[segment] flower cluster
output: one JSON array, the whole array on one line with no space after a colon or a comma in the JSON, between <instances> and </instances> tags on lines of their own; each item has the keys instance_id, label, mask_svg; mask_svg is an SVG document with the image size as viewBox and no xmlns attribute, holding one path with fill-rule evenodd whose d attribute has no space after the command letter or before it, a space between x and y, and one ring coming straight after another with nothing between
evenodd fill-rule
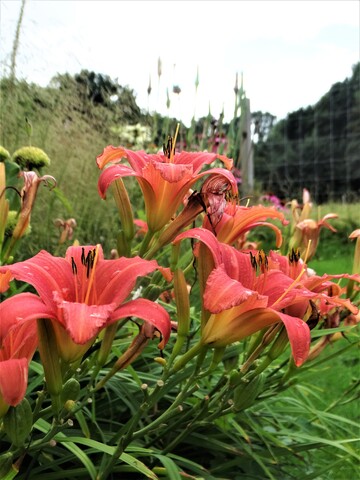
<instances>
[{"instance_id":1,"label":"flower cluster","mask_svg":"<svg viewBox=\"0 0 360 480\"><path fill-rule=\"evenodd\" d=\"M246 407L239 401L241 382L252 382L290 346L291 354L286 363L298 367L318 356L330 341L329 334L319 344L312 341L312 329L354 325L360 319L356 301L359 291L359 235L357 230L352 236L357 238L354 271L350 274L319 276L306 265L315 252L321 226L333 229L326 221L336 216L331 214L316 222L310 218L310 198L306 190L302 207L294 200L291 204L291 222L286 218L286 210L264 205L242 206L239 201L238 182L231 170L232 160L223 155L205 152L191 153L176 151L174 139L170 136L161 153L150 154L121 147L108 146L96 160L101 171L98 183L99 196L103 199L112 191L120 217L121 229L110 259L106 259L101 244L80 246L76 242L66 250L65 258L43 251L24 261L12 263L11 252L28 227L38 185L52 177L39 177L32 171L23 171L24 185L21 195L21 208L11 237L4 240L4 228L0 229L3 248L0 270L0 291L7 297L0 304L0 418L21 403L26 394L29 363L37 349L45 373L46 391L54 415L60 423L65 406L64 391L69 380L89 378L87 389L94 394L118 372L136 360L151 340L156 340L163 355L155 359L164 369L158 388L185 368L190 378L181 395L186 396L198 380L218 366L230 344L240 352L242 361L233 367L231 378L226 380L219 415L233 404L236 412ZM146 220L136 219L123 177L134 177L142 191ZM249 240L248 235L259 227L268 227L274 236L274 249L266 253ZM54 224L62 230L59 245L71 240L76 221L57 219ZM0 173L0 219L8 218L8 202L5 195L4 168ZM130 443L137 416L119 439L119 449ZM156 388L143 405L140 415L160 399ZM282 229L288 224L290 232L285 254L278 253L283 242ZM131 340L117 353L116 342L123 335ZM14 294L15 282L21 282L32 289ZM195 294L195 304L200 305L197 316L190 313ZM194 292L192 287L197 280L200 286Z\"/></svg>"}]
</instances>

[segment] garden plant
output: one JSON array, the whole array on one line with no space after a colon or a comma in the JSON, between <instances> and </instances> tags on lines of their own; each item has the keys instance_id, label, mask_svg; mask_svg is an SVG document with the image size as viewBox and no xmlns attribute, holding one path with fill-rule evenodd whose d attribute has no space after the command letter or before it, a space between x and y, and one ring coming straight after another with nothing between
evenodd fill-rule
<instances>
[{"instance_id":1,"label":"garden plant","mask_svg":"<svg viewBox=\"0 0 360 480\"><path fill-rule=\"evenodd\" d=\"M56 184L46 152L28 145L11 154L0 146L0 381L0 479L30 479L89 478L93 480L118 479L256 479L327 478L328 472L356 472L358 439L347 433L356 431L356 422L334 411L335 407L357 401L359 380L348 385L334 402L320 409L315 375L358 346L360 259L360 225L352 231L353 270L321 273L309 266L316 253L321 232L334 230L335 212L314 220L310 193L304 188L303 199L292 199L287 205L276 205L270 196L257 203L241 197L241 179L234 173L233 160L218 152L180 150L177 129L157 152L107 145L93 162L93 170L98 169L98 197L91 200L106 207L113 197L118 215L112 222L119 227L111 252L104 249L101 238L94 238L93 244L80 244L76 237L77 218L53 219L60 232L57 248L52 251L42 250L19 260L22 244L32 234L30 222L40 185L47 185L49 197ZM134 196L144 203L138 219L135 215ZM266 236L269 248L260 243L260 233ZM306 381L311 376L313 388Z\"/></svg>"}]
</instances>

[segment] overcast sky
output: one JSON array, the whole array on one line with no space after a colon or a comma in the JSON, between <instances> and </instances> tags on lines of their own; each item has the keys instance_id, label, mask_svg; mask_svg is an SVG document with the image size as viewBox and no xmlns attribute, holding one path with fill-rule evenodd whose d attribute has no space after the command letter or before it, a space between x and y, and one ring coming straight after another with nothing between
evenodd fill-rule
<instances>
[{"instance_id":1,"label":"overcast sky","mask_svg":"<svg viewBox=\"0 0 360 480\"><path fill-rule=\"evenodd\" d=\"M245 89L253 111L262 110L283 118L291 111L314 104L336 81L342 81L352 73L352 67L360 58L360 0L300 0L265 1L255 0L183 1L67 0L27 0L21 30L16 72L19 78L45 86L56 73L77 73L85 69L108 75L133 89L140 107L166 113L166 88L170 91L171 104L169 113L188 123L195 112L196 117L208 114L209 103L213 116L218 116L223 108L227 121L232 118L234 107L234 89L236 72L243 72ZM21 0L0 0L0 75L8 73L13 42L21 4ZM159 56L162 62L162 74L158 83L157 65ZM199 69L199 87L195 98L195 83L197 68ZM181 87L180 95L171 94L174 83ZM147 93L150 75L152 90L149 99Z\"/></svg>"}]
</instances>

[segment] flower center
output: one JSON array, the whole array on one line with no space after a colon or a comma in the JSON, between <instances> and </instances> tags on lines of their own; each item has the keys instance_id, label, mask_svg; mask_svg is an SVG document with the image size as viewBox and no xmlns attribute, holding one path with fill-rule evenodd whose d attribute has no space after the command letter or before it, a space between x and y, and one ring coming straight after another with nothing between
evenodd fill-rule
<instances>
[{"instance_id":1,"label":"flower center","mask_svg":"<svg viewBox=\"0 0 360 480\"><path fill-rule=\"evenodd\" d=\"M178 122L176 129L176 131L174 137L171 137L169 134L166 146L164 142L163 147L163 152L165 156L169 159L169 163L173 163L174 159L175 150L176 142L179 130L179 128L180 124Z\"/></svg>"},{"instance_id":2,"label":"flower center","mask_svg":"<svg viewBox=\"0 0 360 480\"><path fill-rule=\"evenodd\" d=\"M98 261L100 245L98 245L93 249L88 251L86 256L85 253L85 249L82 247L81 261L82 267L78 268L74 257L71 257L71 264L75 282L75 302L89 304L90 296L93 293L91 304L96 304L96 300L94 297L94 289L92 289L95 279L95 272L97 261Z\"/></svg>"}]
</instances>

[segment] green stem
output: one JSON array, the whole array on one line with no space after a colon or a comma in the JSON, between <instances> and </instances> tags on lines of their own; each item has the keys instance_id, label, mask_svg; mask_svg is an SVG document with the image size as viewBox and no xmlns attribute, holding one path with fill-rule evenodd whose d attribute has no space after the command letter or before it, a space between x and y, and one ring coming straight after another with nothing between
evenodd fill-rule
<instances>
[{"instance_id":1,"label":"green stem","mask_svg":"<svg viewBox=\"0 0 360 480\"><path fill-rule=\"evenodd\" d=\"M148 230L144 237L140 247L139 253L138 253L140 257L144 257L148 249L150 243L155 233L150 230Z\"/></svg>"},{"instance_id":2,"label":"green stem","mask_svg":"<svg viewBox=\"0 0 360 480\"><path fill-rule=\"evenodd\" d=\"M174 365L172 369L170 370L170 374L176 373L177 372L183 368L187 363L197 355L201 354L206 354L207 350L207 347L200 341L192 347L181 357L179 359Z\"/></svg>"}]
</instances>

